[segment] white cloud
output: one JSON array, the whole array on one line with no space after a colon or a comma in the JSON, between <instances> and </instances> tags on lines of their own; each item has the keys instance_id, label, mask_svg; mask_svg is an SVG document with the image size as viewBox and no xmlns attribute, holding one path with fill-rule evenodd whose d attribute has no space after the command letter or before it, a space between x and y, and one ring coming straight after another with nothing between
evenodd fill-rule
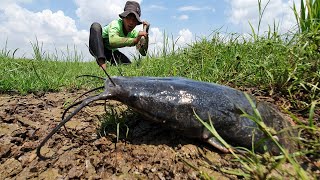
<instances>
[{"instance_id":1,"label":"white cloud","mask_svg":"<svg viewBox=\"0 0 320 180\"><path fill-rule=\"evenodd\" d=\"M186 44L190 44L192 42L193 36L192 32L188 29L183 29L179 31L179 35L177 39L176 38L176 43L178 46L179 47L184 47L188 45Z\"/></svg>"},{"instance_id":2,"label":"white cloud","mask_svg":"<svg viewBox=\"0 0 320 180\"><path fill-rule=\"evenodd\" d=\"M188 29L183 29L179 31L178 37L176 37L173 39L169 37L164 37L168 35L165 35L160 29L156 27L157 28L151 28L149 34L150 34L149 43L149 53L153 55L163 55L161 54L164 48L164 45L167 51L172 51L173 49L173 43L175 47L174 51L175 50L177 50L177 48L183 48L187 46L188 44L192 43L193 36L192 32Z\"/></svg>"},{"instance_id":3,"label":"white cloud","mask_svg":"<svg viewBox=\"0 0 320 180\"><path fill-rule=\"evenodd\" d=\"M127 0L116 0L118 1L110 0L89 0L91 1L83 0L75 0L75 4L76 4L78 8L77 7L76 13L80 20L80 22L88 26L89 27L91 23L96 22L98 22L103 25L107 24L113 20L119 17L119 14L123 12L124 7ZM137 0L138 4L142 2L142 0Z\"/></svg>"},{"instance_id":4,"label":"white cloud","mask_svg":"<svg viewBox=\"0 0 320 180\"><path fill-rule=\"evenodd\" d=\"M0 9L5 9L6 5L14 4L25 3L31 3L34 1L32 0L1 0L0 3Z\"/></svg>"},{"instance_id":5,"label":"white cloud","mask_svg":"<svg viewBox=\"0 0 320 180\"><path fill-rule=\"evenodd\" d=\"M7 4L5 9L2 9L0 12L2 19L0 23L0 34L2 34L0 41L4 42L8 38L8 48L13 49L18 48L17 55L25 55L25 57L32 57L33 52L31 43L36 43L36 37L40 45L43 44L43 51L52 54L57 50L58 52L65 51L67 46L74 46L79 47L78 52L83 51L87 51L85 44L89 36L88 31L82 30L78 30L73 19L67 16L61 11L53 12L50 10L46 9L39 12L33 12L23 8L16 4L12 3L13 4Z\"/></svg>"},{"instance_id":6,"label":"white cloud","mask_svg":"<svg viewBox=\"0 0 320 180\"><path fill-rule=\"evenodd\" d=\"M177 9L180 11L196 11L201 10L201 8L194 6L184 6Z\"/></svg>"},{"instance_id":7,"label":"white cloud","mask_svg":"<svg viewBox=\"0 0 320 180\"><path fill-rule=\"evenodd\" d=\"M149 31L149 46L148 50L150 54L158 54L163 49L164 43L164 33L157 27L151 27Z\"/></svg>"},{"instance_id":8,"label":"white cloud","mask_svg":"<svg viewBox=\"0 0 320 180\"><path fill-rule=\"evenodd\" d=\"M151 5L145 10L150 10L148 11L153 10L167 10L167 8L163 6L159 5Z\"/></svg>"},{"instance_id":9,"label":"white cloud","mask_svg":"<svg viewBox=\"0 0 320 180\"><path fill-rule=\"evenodd\" d=\"M183 20L188 20L189 18L189 16L187 15L180 15L179 17L175 16L173 16L174 19Z\"/></svg>"},{"instance_id":10,"label":"white cloud","mask_svg":"<svg viewBox=\"0 0 320 180\"><path fill-rule=\"evenodd\" d=\"M206 10L210 10L214 11L214 8L207 7L203 7L191 6L181 6L183 7L179 7L178 10L179 11L197 11Z\"/></svg>"},{"instance_id":11,"label":"white cloud","mask_svg":"<svg viewBox=\"0 0 320 180\"><path fill-rule=\"evenodd\" d=\"M187 15L181 15L180 17L179 15L179 20L185 20L189 19L189 16Z\"/></svg>"},{"instance_id":12,"label":"white cloud","mask_svg":"<svg viewBox=\"0 0 320 180\"><path fill-rule=\"evenodd\" d=\"M266 8L261 21L260 29L260 33L268 30L268 25L273 26L274 22L280 25L279 30L281 32L286 32L293 29L296 23L293 12L291 8L293 4L293 0L285 0L287 1L279 0L273 0L269 2ZM255 0L226 0L230 5L230 9L227 13L229 17L229 22L235 25L241 25L243 29L242 30L246 32L251 32L250 29L249 22L252 24L256 31L258 26L259 18L258 2ZM261 5L262 10L268 1L264 0Z\"/></svg>"}]
</instances>

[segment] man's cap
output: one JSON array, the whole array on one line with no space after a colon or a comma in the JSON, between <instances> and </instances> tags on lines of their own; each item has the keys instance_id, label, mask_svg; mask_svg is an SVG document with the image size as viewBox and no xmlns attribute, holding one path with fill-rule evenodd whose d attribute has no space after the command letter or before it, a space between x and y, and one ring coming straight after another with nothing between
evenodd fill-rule
<instances>
[{"instance_id":1,"label":"man's cap","mask_svg":"<svg viewBox=\"0 0 320 180\"><path fill-rule=\"evenodd\" d=\"M128 14L133 13L135 16L138 22L138 24L142 24L142 22L140 18L141 15L141 11L139 3L134 1L127 1L124 8L124 12L118 15L122 18L128 17L127 16Z\"/></svg>"}]
</instances>

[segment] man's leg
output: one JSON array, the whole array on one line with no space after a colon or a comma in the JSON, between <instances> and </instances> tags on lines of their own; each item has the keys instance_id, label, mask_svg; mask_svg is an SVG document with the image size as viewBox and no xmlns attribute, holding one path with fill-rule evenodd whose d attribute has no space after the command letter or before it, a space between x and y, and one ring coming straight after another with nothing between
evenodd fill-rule
<instances>
[{"instance_id":1,"label":"man's leg","mask_svg":"<svg viewBox=\"0 0 320 180\"><path fill-rule=\"evenodd\" d=\"M116 63L130 64L131 62L129 58L125 55L119 51L117 50L113 52L115 60L118 62Z\"/></svg>"},{"instance_id":2,"label":"man's leg","mask_svg":"<svg viewBox=\"0 0 320 180\"><path fill-rule=\"evenodd\" d=\"M114 65L115 64L113 60L112 50L105 48L104 47L104 52L106 59L106 61L108 61L112 64L110 65Z\"/></svg>"},{"instance_id":3,"label":"man's leg","mask_svg":"<svg viewBox=\"0 0 320 180\"><path fill-rule=\"evenodd\" d=\"M97 61L98 65L104 69L106 69L105 59L106 59L104 52L104 46L102 36L102 29L100 24L95 22L91 25L90 30L89 43L89 47L91 55L95 57Z\"/></svg>"}]
</instances>

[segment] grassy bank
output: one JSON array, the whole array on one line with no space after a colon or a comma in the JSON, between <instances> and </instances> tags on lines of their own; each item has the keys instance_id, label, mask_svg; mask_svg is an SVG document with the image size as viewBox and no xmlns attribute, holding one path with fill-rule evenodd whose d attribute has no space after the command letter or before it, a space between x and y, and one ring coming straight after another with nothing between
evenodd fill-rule
<instances>
[{"instance_id":1,"label":"grassy bank","mask_svg":"<svg viewBox=\"0 0 320 180\"><path fill-rule=\"evenodd\" d=\"M306 36L299 35L290 40L283 41L287 38L279 36L261 37L255 40L248 40L238 34L227 35L216 32L213 36L205 39L201 39L192 45L184 49L172 52L168 52L158 57L148 57L142 60L136 61L132 65L118 67L112 66L108 68L109 75L120 75L119 71L126 76L181 76L203 81L214 82L222 84L226 84L236 87L256 88L262 95L274 96L275 95L283 97L289 101L294 110L307 110L313 101L318 101L320 94L319 84L320 80L320 54L318 49L312 49L314 45L310 41ZM96 86L94 81L90 83L91 80L81 78L76 80L76 76L84 74L89 74L105 76L94 61L90 62L83 62L70 58L65 61L51 58L47 55L39 56L40 52L35 51L35 59L13 59L10 54L3 52L0 56L1 73L0 88L1 92L10 92L12 91L24 94L39 91L57 91L65 88L67 89Z\"/></svg>"}]
</instances>

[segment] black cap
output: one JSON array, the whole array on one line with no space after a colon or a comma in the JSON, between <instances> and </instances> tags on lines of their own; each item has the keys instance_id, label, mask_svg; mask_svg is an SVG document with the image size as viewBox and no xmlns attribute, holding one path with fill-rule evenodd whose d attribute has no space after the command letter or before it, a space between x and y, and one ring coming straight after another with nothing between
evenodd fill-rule
<instances>
[{"instance_id":1,"label":"black cap","mask_svg":"<svg viewBox=\"0 0 320 180\"><path fill-rule=\"evenodd\" d=\"M124 12L118 15L122 18L128 17L127 16L128 14L133 13L135 16L138 22L138 24L142 24L142 21L140 20L141 12L140 6L138 2L132 1L127 1L124 8Z\"/></svg>"}]
</instances>

